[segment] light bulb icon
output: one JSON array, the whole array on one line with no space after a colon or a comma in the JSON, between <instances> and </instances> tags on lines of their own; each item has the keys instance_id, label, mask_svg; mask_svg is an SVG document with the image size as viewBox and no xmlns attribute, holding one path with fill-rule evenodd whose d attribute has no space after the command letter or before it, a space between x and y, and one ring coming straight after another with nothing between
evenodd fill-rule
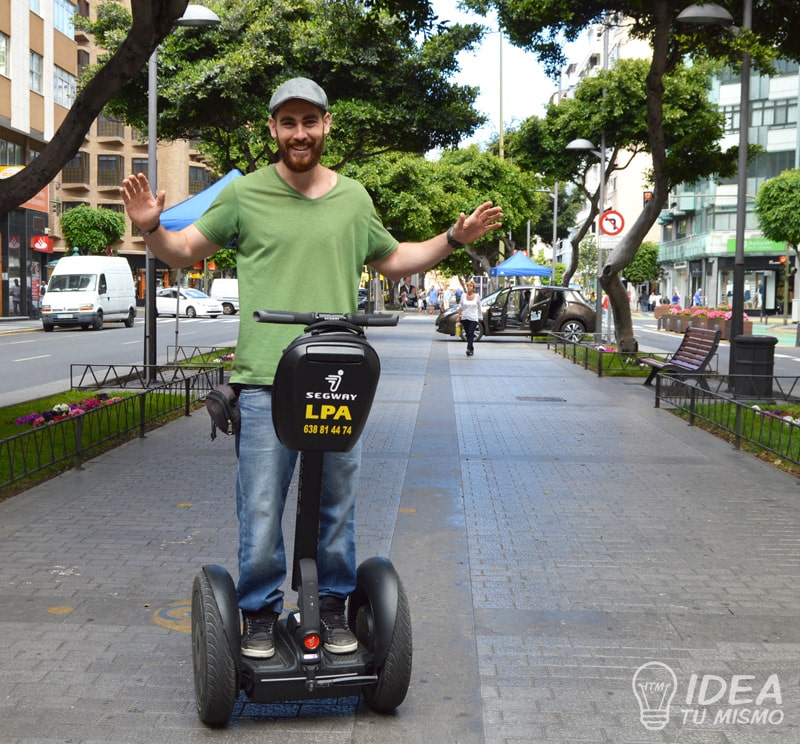
<instances>
[{"instance_id":1,"label":"light bulb icon","mask_svg":"<svg viewBox=\"0 0 800 744\"><path fill-rule=\"evenodd\" d=\"M634 674L632 682L633 692L639 704L640 712L640 720L643 726L651 731L659 731L665 728L669 720L669 711L671 703L677 689L677 677L671 668L665 664L653 661L644 664L638 668Z\"/></svg>"}]
</instances>

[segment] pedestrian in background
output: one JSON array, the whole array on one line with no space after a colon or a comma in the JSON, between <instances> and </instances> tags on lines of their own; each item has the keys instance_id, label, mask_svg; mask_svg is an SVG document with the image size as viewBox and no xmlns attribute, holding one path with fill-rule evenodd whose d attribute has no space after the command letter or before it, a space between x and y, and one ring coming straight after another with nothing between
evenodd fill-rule
<instances>
[{"instance_id":1,"label":"pedestrian in background","mask_svg":"<svg viewBox=\"0 0 800 744\"><path fill-rule=\"evenodd\" d=\"M474 339L476 330L479 322L482 316L481 299L475 290L475 283L472 281L467 281L467 291L462 294L457 315L457 321L461 323L467 343L466 355L471 357L474 353Z\"/></svg>"}]
</instances>

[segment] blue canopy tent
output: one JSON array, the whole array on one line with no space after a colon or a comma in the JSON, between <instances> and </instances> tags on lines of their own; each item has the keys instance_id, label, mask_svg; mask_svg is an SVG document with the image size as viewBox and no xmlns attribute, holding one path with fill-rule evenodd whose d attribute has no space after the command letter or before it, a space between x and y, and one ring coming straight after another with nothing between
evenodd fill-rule
<instances>
[{"instance_id":1,"label":"blue canopy tent","mask_svg":"<svg viewBox=\"0 0 800 744\"><path fill-rule=\"evenodd\" d=\"M178 230L191 224L205 212L218 194L230 181L243 175L238 169L234 169L199 193L163 211L160 220L162 225L168 230Z\"/></svg>"},{"instance_id":2,"label":"blue canopy tent","mask_svg":"<svg viewBox=\"0 0 800 744\"><path fill-rule=\"evenodd\" d=\"M199 193L163 211L160 218L161 224L168 230L179 230L191 224L201 216L209 207L217 195L230 181L243 175L238 169L234 169ZM175 360L177 364L179 342L180 299L178 299L175 318ZM176 282L180 287L181 281L181 270L178 268ZM204 289L208 289L205 285L208 276L204 269Z\"/></svg>"},{"instance_id":3,"label":"blue canopy tent","mask_svg":"<svg viewBox=\"0 0 800 744\"><path fill-rule=\"evenodd\" d=\"M491 268L489 272L491 276L551 276L551 269L543 266L533 261L526 255L522 252L516 252L510 257L498 265Z\"/></svg>"}]
</instances>

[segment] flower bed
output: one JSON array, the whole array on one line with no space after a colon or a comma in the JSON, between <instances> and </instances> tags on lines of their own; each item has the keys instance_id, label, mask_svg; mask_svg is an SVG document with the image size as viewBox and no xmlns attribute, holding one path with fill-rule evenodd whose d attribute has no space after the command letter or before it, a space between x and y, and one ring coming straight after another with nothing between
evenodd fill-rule
<instances>
[{"instance_id":1,"label":"flower bed","mask_svg":"<svg viewBox=\"0 0 800 744\"><path fill-rule=\"evenodd\" d=\"M122 397L116 396L112 397L105 393L101 393L94 397L71 403L58 403L50 409L40 412L35 412L16 418L15 423L19 425L30 425L37 427L78 415L97 407L120 401Z\"/></svg>"},{"instance_id":2,"label":"flower bed","mask_svg":"<svg viewBox=\"0 0 800 744\"><path fill-rule=\"evenodd\" d=\"M696 307L683 309L673 304L661 318L659 322L659 328L664 330L683 334L689 326L721 331L721 339L730 341L731 329L731 321L732 309L726 306L722 306L714 308L706 307ZM742 333L748 335L752 334L753 324L745 312L743 318L743 328Z\"/></svg>"}]
</instances>

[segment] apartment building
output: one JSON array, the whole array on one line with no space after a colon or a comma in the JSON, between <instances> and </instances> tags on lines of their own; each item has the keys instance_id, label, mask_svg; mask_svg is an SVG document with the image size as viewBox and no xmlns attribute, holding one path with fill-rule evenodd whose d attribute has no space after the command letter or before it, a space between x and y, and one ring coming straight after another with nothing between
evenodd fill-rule
<instances>
[{"instance_id":1,"label":"apartment building","mask_svg":"<svg viewBox=\"0 0 800 744\"><path fill-rule=\"evenodd\" d=\"M800 167L800 129L798 125L798 104L800 100L800 72L796 62L781 61L776 64L776 74L769 76L753 71L750 82L748 140L763 150L748 166L745 200L746 210L744 250L745 285L744 296L746 311L768 314L786 314L797 320L797 309L793 307L796 280L790 276L796 264L796 256L787 254L787 245L766 240L760 232L753 201L761 184L786 170ZM697 289L701 289L708 305L731 305L732 297L738 193L737 177L717 182L705 181L676 188L659 220L662 230L659 257L668 287L676 289L684 305L688 305ZM737 73L728 70L715 81L710 95L725 114L725 132L722 144L723 149L738 145L741 104L741 81Z\"/></svg>"},{"instance_id":2,"label":"apartment building","mask_svg":"<svg viewBox=\"0 0 800 744\"><path fill-rule=\"evenodd\" d=\"M778 61L774 76L751 72L748 141L763 151L748 165L744 253L745 265L745 306L752 312L787 315L796 321L800 312L794 304L797 258L788 254L786 244L770 242L762 236L754 209L755 197L761 184L785 170L800 167L800 127L797 122L800 105L800 71L796 62ZM708 180L676 188L647 239L659 244L659 263L663 272L657 287L664 296L679 295L682 305L689 306L696 291L700 289L707 305L732 305L732 298L738 189L736 176L718 181ZM585 35L585 56L565 69L565 90L573 90L583 78L623 58L651 57L648 43L628 38L624 23L617 23L612 15ZM638 155L631 167L612 176L607 187L605 207L623 214L627 225L636 218L646 196L645 170L651 166L649 157ZM741 81L737 72L727 70L713 81L710 97L723 111L726 123L722 149L739 145ZM611 249L624 234L624 230L617 238L601 235L601 249ZM588 188L596 190L601 170L597 165L589 175ZM568 254L557 259L566 262Z\"/></svg>"},{"instance_id":3,"label":"apartment building","mask_svg":"<svg viewBox=\"0 0 800 744\"><path fill-rule=\"evenodd\" d=\"M78 79L83 68L96 60L96 49L91 38L74 27L74 15L89 17L97 3L83 0L0 0L0 178L33 161L60 126L75 98ZM29 201L0 219L2 286L2 315L35 315L42 283L47 281L49 267L67 250L61 233L61 217L66 210L82 204L125 212L118 190L122 178L130 172L147 172L148 154L146 135L101 115L90 128L79 151L62 170L60 176ZM158 186L167 190L169 207L206 188L214 179L197 151L187 142L158 143ZM143 302L144 294L145 245L137 230L126 219L126 234L112 249L129 260Z\"/></svg>"}]
</instances>

